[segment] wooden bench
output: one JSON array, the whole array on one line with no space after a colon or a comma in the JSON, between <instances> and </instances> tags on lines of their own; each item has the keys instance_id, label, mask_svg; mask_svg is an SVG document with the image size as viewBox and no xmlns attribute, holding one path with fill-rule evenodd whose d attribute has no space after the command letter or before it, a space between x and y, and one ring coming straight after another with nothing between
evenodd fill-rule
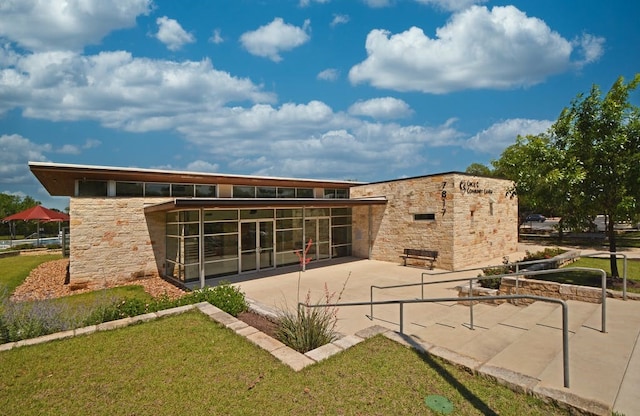
<instances>
[{"instance_id":1,"label":"wooden bench","mask_svg":"<svg viewBox=\"0 0 640 416\"><path fill-rule=\"evenodd\" d=\"M438 251L432 250L415 249L411 249L405 248L403 254L399 256L404 259L404 266L408 265L407 264L407 259L413 259L426 260L430 261L430 269L433 269L433 265L438 256Z\"/></svg>"}]
</instances>

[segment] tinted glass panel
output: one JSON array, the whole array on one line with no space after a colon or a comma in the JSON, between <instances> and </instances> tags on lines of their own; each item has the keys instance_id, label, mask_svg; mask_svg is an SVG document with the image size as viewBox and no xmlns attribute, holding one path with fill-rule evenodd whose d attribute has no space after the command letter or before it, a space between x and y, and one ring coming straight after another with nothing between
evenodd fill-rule
<instances>
[{"instance_id":1,"label":"tinted glass panel","mask_svg":"<svg viewBox=\"0 0 640 416\"><path fill-rule=\"evenodd\" d=\"M204 223L204 234L214 234L233 233L237 233L238 229L238 222L218 222L214 223Z\"/></svg>"},{"instance_id":2,"label":"tinted glass panel","mask_svg":"<svg viewBox=\"0 0 640 416\"><path fill-rule=\"evenodd\" d=\"M276 212L276 218L281 218L302 217L302 213L303 213L302 209L278 209Z\"/></svg>"},{"instance_id":3,"label":"tinted glass panel","mask_svg":"<svg viewBox=\"0 0 640 416\"><path fill-rule=\"evenodd\" d=\"M210 221L225 220L238 220L238 210L204 210L204 222Z\"/></svg>"},{"instance_id":4,"label":"tinted glass panel","mask_svg":"<svg viewBox=\"0 0 640 416\"><path fill-rule=\"evenodd\" d=\"M277 229L303 228L302 227L302 219L300 218L290 218L292 219L287 219L277 220Z\"/></svg>"},{"instance_id":5,"label":"tinted glass panel","mask_svg":"<svg viewBox=\"0 0 640 416\"><path fill-rule=\"evenodd\" d=\"M216 186L212 185L195 185L195 193L196 197L216 197Z\"/></svg>"},{"instance_id":6,"label":"tinted glass panel","mask_svg":"<svg viewBox=\"0 0 640 416\"><path fill-rule=\"evenodd\" d=\"M151 197L158 196L170 196L170 185L162 183L145 183L145 196Z\"/></svg>"},{"instance_id":7,"label":"tinted glass panel","mask_svg":"<svg viewBox=\"0 0 640 416\"><path fill-rule=\"evenodd\" d=\"M274 214L274 209L256 209L252 210L241 210L241 219L254 219L269 218L273 218Z\"/></svg>"},{"instance_id":8,"label":"tinted glass panel","mask_svg":"<svg viewBox=\"0 0 640 416\"><path fill-rule=\"evenodd\" d=\"M133 197L142 197L144 193L144 184L139 182L116 182L116 196Z\"/></svg>"},{"instance_id":9,"label":"tinted glass panel","mask_svg":"<svg viewBox=\"0 0 640 416\"><path fill-rule=\"evenodd\" d=\"M332 245L351 244L351 231L352 231L351 227L332 227Z\"/></svg>"},{"instance_id":10,"label":"tinted glass panel","mask_svg":"<svg viewBox=\"0 0 640 416\"><path fill-rule=\"evenodd\" d=\"M107 181L78 181L78 196L107 196Z\"/></svg>"},{"instance_id":11,"label":"tinted glass panel","mask_svg":"<svg viewBox=\"0 0 640 416\"><path fill-rule=\"evenodd\" d=\"M297 188L296 191L296 197L299 198L314 198L314 192L312 188Z\"/></svg>"},{"instance_id":12,"label":"tinted glass panel","mask_svg":"<svg viewBox=\"0 0 640 416\"><path fill-rule=\"evenodd\" d=\"M251 186L234 186L233 189L233 197L236 198L255 198L255 187Z\"/></svg>"},{"instance_id":13,"label":"tinted glass panel","mask_svg":"<svg viewBox=\"0 0 640 416\"><path fill-rule=\"evenodd\" d=\"M305 210L306 217L307 216L308 217L329 216L330 212L330 208L309 208Z\"/></svg>"},{"instance_id":14,"label":"tinted glass panel","mask_svg":"<svg viewBox=\"0 0 640 416\"><path fill-rule=\"evenodd\" d=\"M171 187L171 195L175 197L193 197L194 195L194 185L172 184Z\"/></svg>"},{"instance_id":15,"label":"tinted glass panel","mask_svg":"<svg viewBox=\"0 0 640 416\"><path fill-rule=\"evenodd\" d=\"M334 216L340 216L351 215L351 208L332 208L331 211L331 215Z\"/></svg>"},{"instance_id":16,"label":"tinted glass panel","mask_svg":"<svg viewBox=\"0 0 640 416\"><path fill-rule=\"evenodd\" d=\"M296 194L295 193L295 188L278 188L277 195L278 198L295 198Z\"/></svg>"},{"instance_id":17,"label":"tinted glass panel","mask_svg":"<svg viewBox=\"0 0 640 416\"><path fill-rule=\"evenodd\" d=\"M190 210L186 211L179 211L179 217L181 222L195 222L199 221L199 211L197 210Z\"/></svg>"},{"instance_id":18,"label":"tinted glass panel","mask_svg":"<svg viewBox=\"0 0 640 416\"><path fill-rule=\"evenodd\" d=\"M256 190L256 196L259 198L275 198L276 196L276 188L274 187L257 187Z\"/></svg>"}]
</instances>

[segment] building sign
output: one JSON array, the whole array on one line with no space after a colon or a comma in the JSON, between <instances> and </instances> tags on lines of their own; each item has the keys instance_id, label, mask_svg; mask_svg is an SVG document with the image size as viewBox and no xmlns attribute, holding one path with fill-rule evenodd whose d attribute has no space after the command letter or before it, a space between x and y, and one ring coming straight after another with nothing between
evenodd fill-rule
<instances>
[{"instance_id":1,"label":"building sign","mask_svg":"<svg viewBox=\"0 0 640 416\"><path fill-rule=\"evenodd\" d=\"M459 186L460 191L464 194L475 194L488 195L493 194L493 190L481 187L479 181L473 181L467 180L469 181L460 181Z\"/></svg>"}]
</instances>

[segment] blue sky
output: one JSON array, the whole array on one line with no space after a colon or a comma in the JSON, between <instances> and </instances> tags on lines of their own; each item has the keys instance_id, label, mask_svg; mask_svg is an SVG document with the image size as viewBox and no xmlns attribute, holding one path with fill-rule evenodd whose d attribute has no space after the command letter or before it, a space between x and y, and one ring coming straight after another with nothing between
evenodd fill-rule
<instances>
[{"instance_id":1,"label":"blue sky","mask_svg":"<svg viewBox=\"0 0 640 416\"><path fill-rule=\"evenodd\" d=\"M63 209L69 204L66 198L51 198L28 170L27 161L169 169L255 175L375 181L464 169L475 162L488 164L520 135L543 133L578 93L588 93L594 83L606 92L619 75L631 79L640 69L640 3L635 1L567 0L505 1L461 0L178 0L0 0L0 192L31 196L51 207ZM640 94L635 92L630 101L639 106Z\"/></svg>"}]
</instances>

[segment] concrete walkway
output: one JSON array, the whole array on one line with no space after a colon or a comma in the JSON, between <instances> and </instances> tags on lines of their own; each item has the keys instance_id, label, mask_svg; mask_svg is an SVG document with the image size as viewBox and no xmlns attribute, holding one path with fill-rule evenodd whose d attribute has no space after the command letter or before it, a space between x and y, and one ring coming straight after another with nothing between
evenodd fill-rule
<instances>
[{"instance_id":1,"label":"concrete walkway","mask_svg":"<svg viewBox=\"0 0 640 416\"><path fill-rule=\"evenodd\" d=\"M492 378L517 390L550 398L561 404L592 414L610 414L613 409L628 416L640 414L640 402L637 398L637 390L640 385L640 350L637 346L640 333L640 301L607 299L607 333L600 332L602 315L600 305L570 301L569 306L569 362L570 388L563 387L562 323L559 305L537 302L528 307L505 304L498 306L474 305L475 330L469 330L469 308L452 302L405 305L402 324L405 336L395 337L400 341ZM311 264L306 272L298 272L296 268L244 276L242 281L233 279L251 300L269 314L285 309L293 310L299 301L343 303L370 302L372 285L389 286L420 283L422 274L439 272L371 260L343 259L339 262ZM374 306L373 313L369 305L341 307L337 310L339 332L347 337L374 326L398 332L400 328L400 307L395 305ZM372 293L374 301L413 299L421 297L421 286L376 290ZM439 283L425 287L424 298L446 298L457 297L456 283ZM425 276L425 281L475 277L479 271L453 273L442 276ZM520 251L509 256L511 262L522 258L527 250L534 252L545 247L521 244ZM476 267L501 264L501 258L490 260ZM640 258L640 249L625 253L631 258Z\"/></svg>"}]
</instances>

